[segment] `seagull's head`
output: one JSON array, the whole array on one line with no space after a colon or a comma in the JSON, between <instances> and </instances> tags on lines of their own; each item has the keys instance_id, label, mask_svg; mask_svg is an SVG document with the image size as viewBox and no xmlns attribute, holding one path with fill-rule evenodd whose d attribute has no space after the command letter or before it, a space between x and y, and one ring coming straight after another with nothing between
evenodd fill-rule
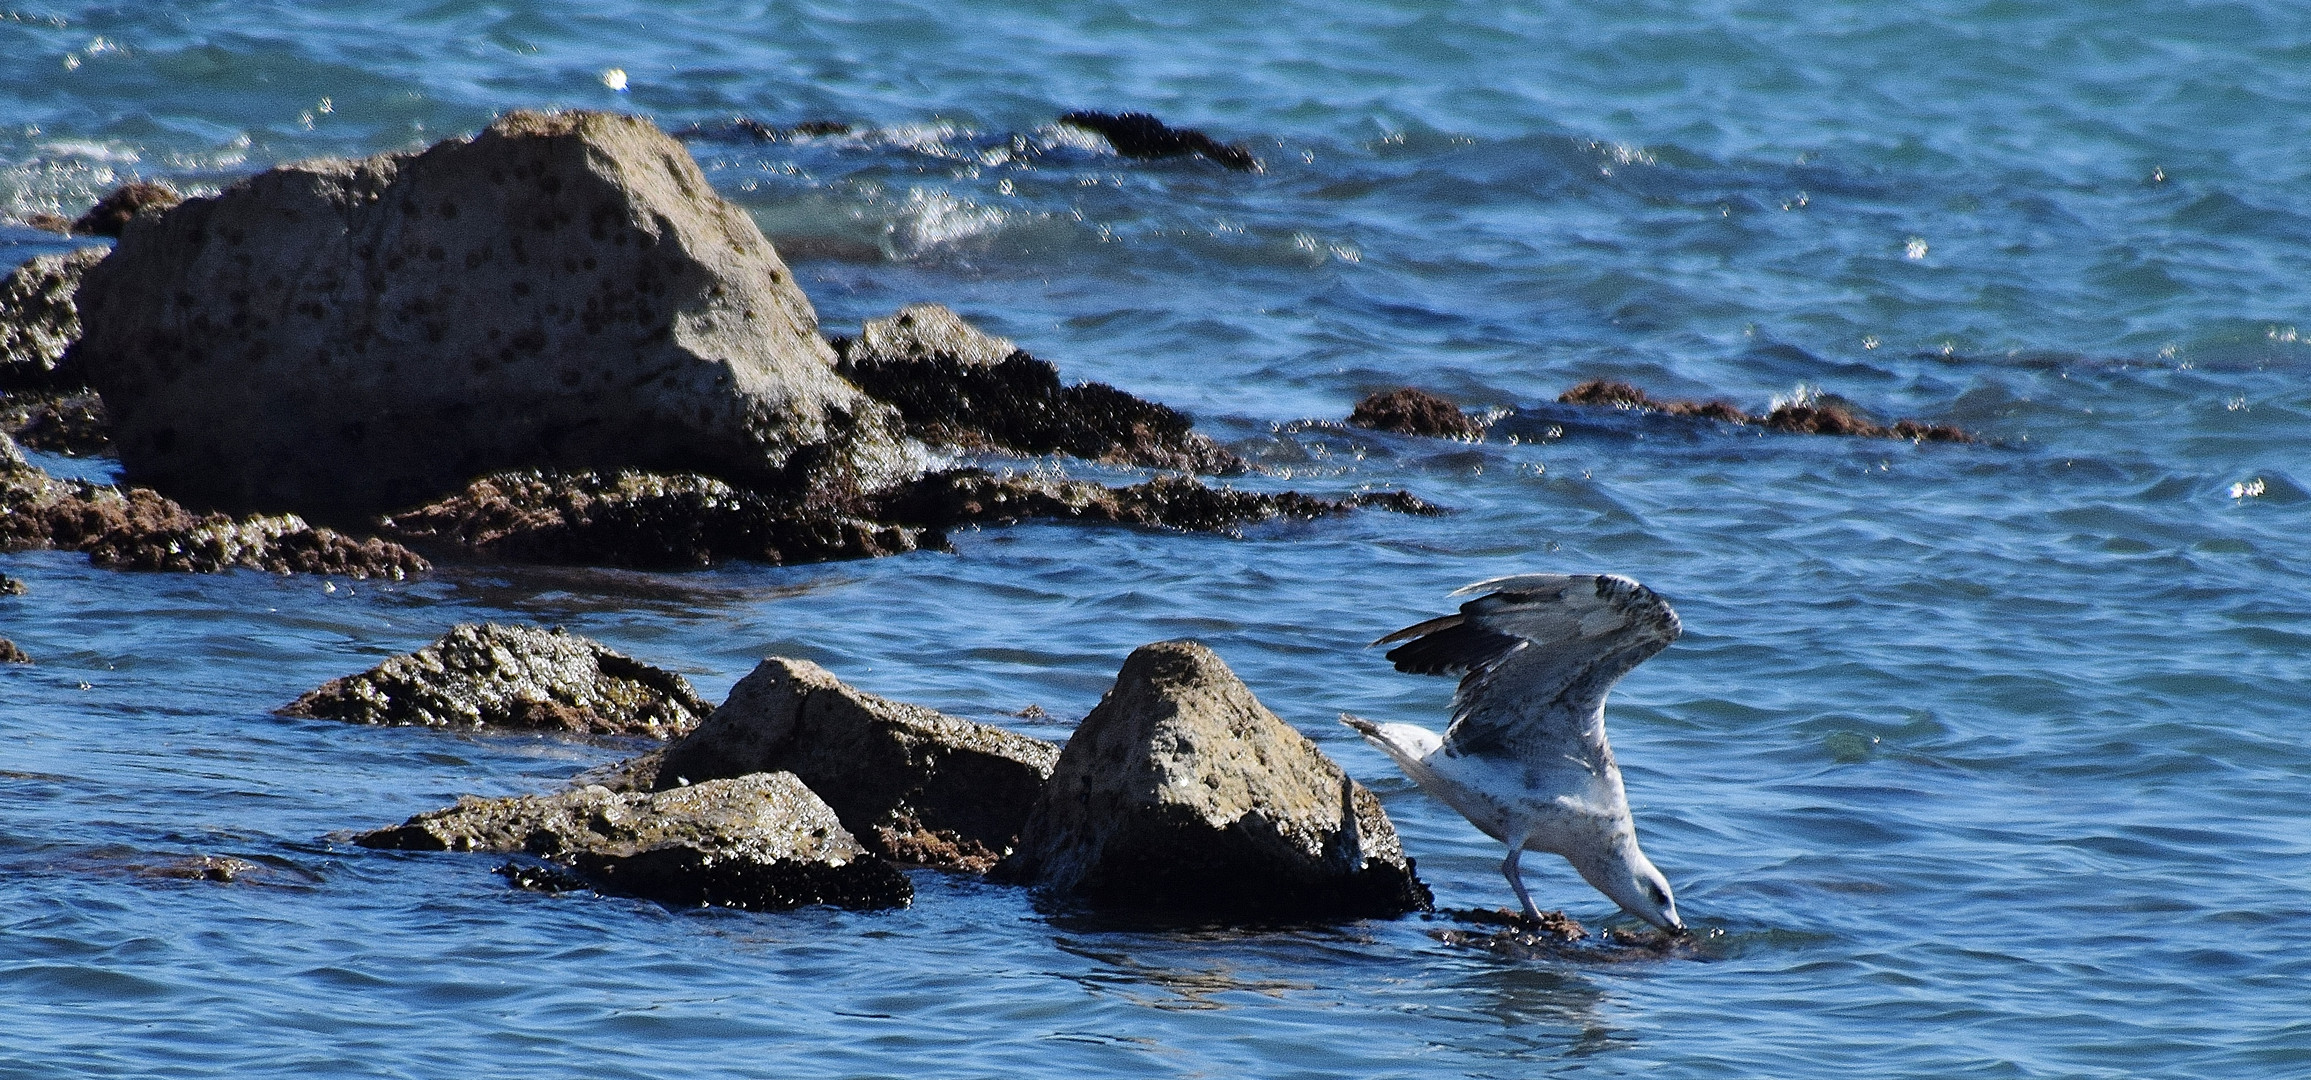
<instances>
[{"instance_id":1,"label":"seagull's head","mask_svg":"<svg viewBox=\"0 0 2311 1080\"><path fill-rule=\"evenodd\" d=\"M1583 873L1593 885L1628 912L1659 928L1681 934L1685 928L1677 913L1673 893L1665 877L1643 854L1631 836L1614 846L1612 857L1602 860L1594 875Z\"/></svg>"}]
</instances>

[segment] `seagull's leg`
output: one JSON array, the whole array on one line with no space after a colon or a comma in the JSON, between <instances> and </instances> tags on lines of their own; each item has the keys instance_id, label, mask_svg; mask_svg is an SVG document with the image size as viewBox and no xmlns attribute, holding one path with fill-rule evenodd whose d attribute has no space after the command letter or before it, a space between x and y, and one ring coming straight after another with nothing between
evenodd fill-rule
<instances>
[{"instance_id":1,"label":"seagull's leg","mask_svg":"<svg viewBox=\"0 0 2311 1080\"><path fill-rule=\"evenodd\" d=\"M1520 862L1523 849L1522 837L1510 845L1507 856L1501 866L1501 870L1520 902L1524 917L1537 925L1541 924L1542 916L1521 878Z\"/></svg>"}]
</instances>

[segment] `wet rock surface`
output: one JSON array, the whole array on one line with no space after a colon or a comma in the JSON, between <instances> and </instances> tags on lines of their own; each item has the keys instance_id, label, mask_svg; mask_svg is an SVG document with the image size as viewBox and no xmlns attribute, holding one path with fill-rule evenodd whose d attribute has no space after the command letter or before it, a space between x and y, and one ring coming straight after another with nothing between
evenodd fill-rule
<instances>
[{"instance_id":1,"label":"wet rock surface","mask_svg":"<svg viewBox=\"0 0 2311 1080\"><path fill-rule=\"evenodd\" d=\"M411 654L393 657L365 672L329 681L279 711L283 715L376 724L466 728L487 727L670 738L689 732L709 711L683 676L642 663L585 638L557 629L471 623L455 626L439 640Z\"/></svg>"},{"instance_id":2,"label":"wet rock surface","mask_svg":"<svg viewBox=\"0 0 2311 1080\"><path fill-rule=\"evenodd\" d=\"M717 197L683 147L643 120L609 113L507 113L474 139L445 141L422 153L284 165L159 214L132 219L112 255L88 270L75 297L85 330L71 362L110 407L119 454L130 478L196 504L344 517L386 512L458 490L477 476L517 468L696 470L771 492L848 490L895 472L897 417L835 375L812 308L749 215Z\"/></svg>"},{"instance_id":3,"label":"wet rock surface","mask_svg":"<svg viewBox=\"0 0 2311 1080\"><path fill-rule=\"evenodd\" d=\"M1005 524L1037 519L1092 521L1174 528L1190 531L1228 532L1270 520L1313 520L1369 508L1424 515L1444 512L1407 492L1365 492L1335 501L1293 492L1265 493L1211 487L1191 477L1165 476L1122 488L1038 474L996 474L974 467L937 471L865 499L864 510L879 518L942 531L970 524Z\"/></svg>"},{"instance_id":4,"label":"wet rock surface","mask_svg":"<svg viewBox=\"0 0 2311 1080\"><path fill-rule=\"evenodd\" d=\"M101 398L92 391L83 389L72 391L19 390L0 393L0 430L15 439L20 445L73 456L86 456L104 453L110 448L110 421Z\"/></svg>"},{"instance_id":5,"label":"wet rock surface","mask_svg":"<svg viewBox=\"0 0 2311 1080\"><path fill-rule=\"evenodd\" d=\"M0 390L55 389L71 377L57 374L68 347L82 335L74 297L86 271L106 257L106 249L93 246L68 253L37 256L20 265L0 280Z\"/></svg>"},{"instance_id":6,"label":"wet rock surface","mask_svg":"<svg viewBox=\"0 0 2311 1080\"><path fill-rule=\"evenodd\" d=\"M112 237L120 237L128 224L142 214L164 211L183 202L183 196L165 185L148 182L133 182L119 188L102 198L92 208L70 224L69 229L73 234Z\"/></svg>"},{"instance_id":7,"label":"wet rock surface","mask_svg":"<svg viewBox=\"0 0 2311 1080\"><path fill-rule=\"evenodd\" d=\"M399 545L374 539L358 539L310 525L293 515L234 517L222 514L198 515L146 488L123 489L80 481L59 481L26 462L11 438L0 432L0 551L55 549L86 551L94 565L117 569L213 572L241 568L280 573L326 573L358 578L399 579L429 569L424 559Z\"/></svg>"},{"instance_id":8,"label":"wet rock surface","mask_svg":"<svg viewBox=\"0 0 2311 1080\"><path fill-rule=\"evenodd\" d=\"M887 524L828 508L799 505L696 474L663 475L625 471L606 473L525 471L497 474L472 482L459 494L379 519L380 530L389 537L438 552L517 562L647 568L701 568L736 559L782 564L884 556L940 544L917 528Z\"/></svg>"},{"instance_id":9,"label":"wet rock surface","mask_svg":"<svg viewBox=\"0 0 2311 1080\"><path fill-rule=\"evenodd\" d=\"M1433 903L1377 799L1321 753L1312 742L1266 709L1211 650L1193 641L1172 641L1143 646L1127 659L1115 684L1072 736L1021 834L1019 850L996 869L996 878L1041 886L1100 906L1211 915L1293 918L1389 917L1427 908Z\"/></svg>"},{"instance_id":10,"label":"wet rock surface","mask_svg":"<svg viewBox=\"0 0 2311 1080\"><path fill-rule=\"evenodd\" d=\"M712 905L775 911L818 903L865 909L906 905L912 898L912 885L892 867L867 853L821 800L790 773L759 773L652 793L617 793L595 786L552 795L489 799L466 797L450 808L419 814L403 824L362 834L354 842L368 848L428 851L485 851L538 856L569 866L600 892L638 897L678 906ZM538 883L565 887L568 881L535 873Z\"/></svg>"},{"instance_id":11,"label":"wet rock surface","mask_svg":"<svg viewBox=\"0 0 2311 1080\"><path fill-rule=\"evenodd\" d=\"M717 125L695 125L674 135L685 141L726 142L758 142L789 141L799 138L849 134L855 129L847 122L824 120L808 120L785 126L779 126L748 117L735 117L726 123Z\"/></svg>"},{"instance_id":12,"label":"wet rock surface","mask_svg":"<svg viewBox=\"0 0 2311 1080\"><path fill-rule=\"evenodd\" d=\"M33 662L29 655L11 641L5 638L0 638L0 664L29 664Z\"/></svg>"},{"instance_id":13,"label":"wet rock surface","mask_svg":"<svg viewBox=\"0 0 2311 1080\"><path fill-rule=\"evenodd\" d=\"M1561 911L1544 912L1538 923L1507 909L1459 909L1436 913L1464 925L1431 931L1431 936L1443 944L1479 949L1502 957L1519 960L1567 960L1609 963L1708 958L1704 943L1693 934L1673 934L1648 927L1634 931L1608 927L1594 934Z\"/></svg>"},{"instance_id":14,"label":"wet rock surface","mask_svg":"<svg viewBox=\"0 0 2311 1080\"><path fill-rule=\"evenodd\" d=\"M1261 163L1243 144L1224 144L1196 129L1170 127L1151 114L1135 112L1116 114L1092 111L1075 111L1059 117L1061 123L1093 131L1105 136L1119 155L1137 158L1158 158L1199 155L1232 169L1257 171Z\"/></svg>"},{"instance_id":15,"label":"wet rock surface","mask_svg":"<svg viewBox=\"0 0 2311 1080\"><path fill-rule=\"evenodd\" d=\"M1563 404L1601 406L1704 418L1736 424L1754 425L1781 432L1906 439L1916 442L1973 442L1975 437L1959 428L1905 418L1883 426L1858 413L1850 404L1815 395L1801 394L1794 400L1777 403L1764 415L1751 415L1722 400L1700 401L1656 399L1631 384L1593 379L1568 390L1557 399Z\"/></svg>"},{"instance_id":16,"label":"wet rock surface","mask_svg":"<svg viewBox=\"0 0 2311 1080\"><path fill-rule=\"evenodd\" d=\"M19 580L8 577L5 573L0 573L0 596L21 596L27 594L27 587Z\"/></svg>"},{"instance_id":17,"label":"wet rock surface","mask_svg":"<svg viewBox=\"0 0 2311 1080\"><path fill-rule=\"evenodd\" d=\"M1403 434L1469 440L1481 440L1485 430L1482 424L1445 398L1416 388L1407 387L1396 390L1371 394L1356 404L1348 422L1354 426Z\"/></svg>"},{"instance_id":18,"label":"wet rock surface","mask_svg":"<svg viewBox=\"0 0 2311 1080\"><path fill-rule=\"evenodd\" d=\"M1204 473L1239 473L1249 468L1241 458L1193 430L1188 415L1100 383L1062 384L1056 367L975 328L944 306L918 303L885 319L868 321L857 338L836 340L840 373L870 395L896 406L912 436L934 445L997 450L1030 455L1060 453L1099 462Z\"/></svg>"},{"instance_id":19,"label":"wet rock surface","mask_svg":"<svg viewBox=\"0 0 2311 1080\"><path fill-rule=\"evenodd\" d=\"M771 657L735 686L726 702L693 733L668 748L656 768L655 787L667 790L685 782L771 771L791 772L822 798L871 852L894 861L982 874L1009 851L1061 753L1056 746L1027 736L858 691L810 661Z\"/></svg>"}]
</instances>

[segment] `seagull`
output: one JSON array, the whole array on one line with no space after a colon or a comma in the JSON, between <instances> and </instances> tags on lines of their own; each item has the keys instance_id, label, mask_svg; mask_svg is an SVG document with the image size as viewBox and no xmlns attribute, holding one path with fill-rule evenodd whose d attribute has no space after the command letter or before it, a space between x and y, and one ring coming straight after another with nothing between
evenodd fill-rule
<instances>
[{"instance_id":1,"label":"seagull","mask_svg":"<svg viewBox=\"0 0 2311 1080\"><path fill-rule=\"evenodd\" d=\"M1453 613L1382 636L1374 645L1405 642L1386 654L1398 670L1418 674L1463 674L1452 703L1452 723L1443 735L1413 724L1375 722L1343 712L1341 720L1389 756L1411 779L1509 849L1501 869L1530 921L1542 918L1520 875L1519 861L1525 850L1560 854L1593 886L1629 913L1672 933L1684 933L1669 884L1639 848L1622 781L1605 734L1603 713L1607 695L1622 676L1678 638L1681 624L1669 604L1646 586L1617 575L1539 574L1497 578L1465 586L1450 595L1482 594Z\"/></svg>"}]
</instances>

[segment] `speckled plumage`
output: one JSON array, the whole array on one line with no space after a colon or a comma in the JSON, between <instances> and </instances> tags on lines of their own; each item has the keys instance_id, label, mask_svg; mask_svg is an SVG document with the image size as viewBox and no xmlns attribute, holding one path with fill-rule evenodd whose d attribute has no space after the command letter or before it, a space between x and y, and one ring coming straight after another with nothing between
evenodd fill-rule
<instances>
[{"instance_id":1,"label":"speckled plumage","mask_svg":"<svg viewBox=\"0 0 2311 1080\"><path fill-rule=\"evenodd\" d=\"M1444 735L1410 724L1382 724L1343 714L1343 720L1396 761L1409 777L1510 849L1502 867L1528 918L1541 917L1518 875L1518 861L1525 850L1561 854L1592 884L1626 910L1666 929L1682 929L1667 882L1639 850L1622 780L1603 727L1605 698L1622 676L1678 638L1678 616L1660 596L1634 581L1615 575L1523 575L1474 583L1452 594L1483 593L1458 611L1387 635L1374 644L1404 642L1386 655L1400 670L1424 674L1462 674Z\"/></svg>"}]
</instances>

